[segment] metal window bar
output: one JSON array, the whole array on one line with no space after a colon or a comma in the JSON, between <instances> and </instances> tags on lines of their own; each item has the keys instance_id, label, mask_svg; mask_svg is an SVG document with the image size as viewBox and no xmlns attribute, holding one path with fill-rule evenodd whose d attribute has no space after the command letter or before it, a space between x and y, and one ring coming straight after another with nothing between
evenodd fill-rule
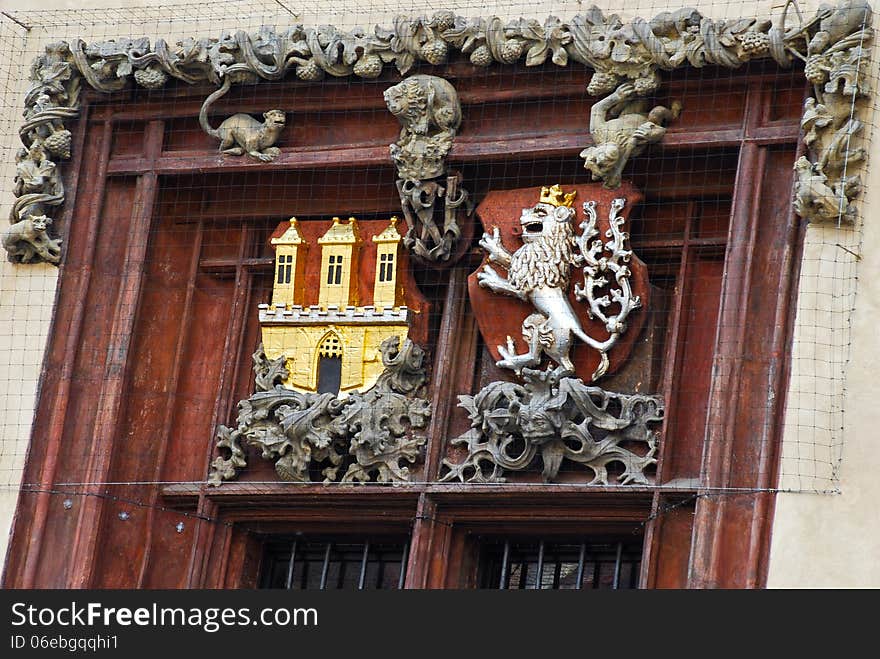
<instances>
[{"instance_id":1,"label":"metal window bar","mask_svg":"<svg viewBox=\"0 0 880 659\"><path fill-rule=\"evenodd\" d=\"M286 541L267 542L260 583L262 588L311 589L400 589L404 588L409 552L409 540L393 539L376 543L372 538L361 542L343 538L311 541L299 537Z\"/></svg>"},{"instance_id":2,"label":"metal window bar","mask_svg":"<svg viewBox=\"0 0 880 659\"><path fill-rule=\"evenodd\" d=\"M557 541L543 538L531 540L513 541L508 539L485 543L480 563L479 582L483 587L496 587L500 589L615 589L636 587L641 555L641 541L629 540Z\"/></svg>"}]
</instances>

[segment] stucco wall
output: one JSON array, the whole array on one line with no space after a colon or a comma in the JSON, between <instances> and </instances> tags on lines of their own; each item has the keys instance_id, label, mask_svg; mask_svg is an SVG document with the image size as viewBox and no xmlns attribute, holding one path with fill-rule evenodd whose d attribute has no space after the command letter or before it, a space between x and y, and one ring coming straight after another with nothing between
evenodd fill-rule
<instances>
[{"instance_id":1,"label":"stucco wall","mask_svg":"<svg viewBox=\"0 0 880 659\"><path fill-rule=\"evenodd\" d=\"M800 490L839 489L839 493L812 494L796 493L778 495L772 542L769 585L775 587L818 586L880 586L880 533L873 504L880 496L880 484L873 475L878 461L872 451L880 424L880 405L875 404L872 376L877 371L880 337L874 326L880 319L880 253L880 228L868 209L864 234L825 228L809 229L803 264L780 486ZM505 16L571 16L592 3L568 2L533 3L515 2L457 3L427 2L376 2L374 12L366 2L324 2L187 3L187 11L174 12L175 1L136 12L130 9L142 3L119 0L42 0L39 14L32 3L21 0L0 0L0 11L11 12L32 27L28 31L3 17L0 46L5 49L0 67L0 210L8 212L27 64L46 42L60 38L108 39L117 36L217 36L224 28L254 29L263 23L330 22L347 27L387 21L397 10L427 12L448 7L464 15L496 13ZM50 266L14 267L3 260L0 264L0 557L4 556L30 430L39 374L54 299L57 270ZM754 15L778 15L780 3L766 2L705 2L691 3L712 18ZM624 17L647 16L686 5L683 1L627 0L613 3L597 2L604 10L618 12ZM880 168L875 166L867 181L866 209L880 206ZM880 164L880 141L871 148L872 161ZM845 388L840 373L849 358L851 362ZM819 3L800 3L809 14ZM855 295L856 311L850 322L849 308ZM803 466L807 464L820 465L814 474ZM859 262L839 244L861 255ZM842 451L839 473L832 467ZM128 5L126 11L105 10Z\"/></svg>"}]
</instances>

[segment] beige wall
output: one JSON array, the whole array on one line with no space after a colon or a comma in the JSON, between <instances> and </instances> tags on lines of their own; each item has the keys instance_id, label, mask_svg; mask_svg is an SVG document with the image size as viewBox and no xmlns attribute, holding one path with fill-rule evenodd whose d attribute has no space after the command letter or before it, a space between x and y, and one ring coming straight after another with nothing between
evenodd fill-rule
<instances>
[{"instance_id":1,"label":"beige wall","mask_svg":"<svg viewBox=\"0 0 880 659\"><path fill-rule=\"evenodd\" d=\"M799 491L778 496L771 554L769 585L773 587L822 586L880 586L880 529L874 504L880 499L880 483L874 475L880 461L873 450L880 420L873 375L878 372L880 304L880 222L868 221L862 232L820 228L809 229L802 271L780 487ZM33 28L28 32L4 18L0 23L0 131L0 213L8 213L24 85L21 74L45 43L62 38L108 39L117 36L216 36L224 29L255 28L264 23L283 25L300 20L310 24L329 22L348 27L387 20L398 8L427 13L444 7L444 2L375 2L376 12L368 2L281 2L299 12L294 16L273 0L198 4L167 1L159 8L131 9L141 3L121 0L41 0L38 13L27 0L0 0L0 8ZM4 556L30 430L38 379L54 299L57 270L50 266L13 267L4 260L0 265L0 557ZM596 1L597 5L626 17L651 15L691 4L713 18L779 13L782 2L696 2L644 0ZM593 2L474 2L470 11L462 2L450 3L462 15L547 16L570 17ZM880 166L875 165L864 197L868 208L880 207ZM880 142L874 142L871 158L880 164ZM177 14L166 9L176 4L190 4ZM838 493L808 494L799 490L834 490ZM819 2L799 3L810 14ZM856 308L850 333L850 309L855 295ZM838 245L862 255L859 263ZM851 356L847 382L841 376Z\"/></svg>"}]
</instances>

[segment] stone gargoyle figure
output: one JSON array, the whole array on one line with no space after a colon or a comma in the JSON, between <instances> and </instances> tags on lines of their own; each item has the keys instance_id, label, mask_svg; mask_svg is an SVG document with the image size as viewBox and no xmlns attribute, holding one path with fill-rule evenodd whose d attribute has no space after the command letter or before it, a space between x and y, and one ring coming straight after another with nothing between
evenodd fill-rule
<instances>
[{"instance_id":1,"label":"stone gargoyle figure","mask_svg":"<svg viewBox=\"0 0 880 659\"><path fill-rule=\"evenodd\" d=\"M384 99L389 110L402 125L398 141L390 146L391 156L402 179L423 181L445 175L445 160L461 121L461 111L457 94L451 83L439 77L426 75L414 75L393 86L384 92Z\"/></svg>"},{"instance_id":2,"label":"stone gargoyle figure","mask_svg":"<svg viewBox=\"0 0 880 659\"><path fill-rule=\"evenodd\" d=\"M592 180L602 180L605 188L614 189L620 186L622 171L630 158L641 153L647 145L658 142L666 133L665 123L680 116L681 104L677 101L672 103L672 107L656 106L649 111L647 102L643 99L637 99L635 86L631 83L624 83L608 96L593 105L590 120L590 133L596 145L583 150L580 155L584 160L584 168L592 172Z\"/></svg>"}]
</instances>

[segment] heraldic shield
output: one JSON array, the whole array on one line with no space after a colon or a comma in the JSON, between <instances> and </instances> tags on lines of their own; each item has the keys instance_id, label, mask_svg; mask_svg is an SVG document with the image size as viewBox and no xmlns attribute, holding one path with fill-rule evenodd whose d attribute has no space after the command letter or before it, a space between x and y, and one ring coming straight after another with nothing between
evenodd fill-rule
<instances>
[{"instance_id":1,"label":"heraldic shield","mask_svg":"<svg viewBox=\"0 0 880 659\"><path fill-rule=\"evenodd\" d=\"M643 197L626 181L617 190L608 190L597 184L539 187L490 192L476 210L485 231L480 243L485 253L480 268L469 276L468 289L475 317L489 351L499 367L513 370L518 375L546 368L560 376L576 376L589 383L615 371L626 362L641 331L649 304L650 290L646 265L628 249L627 216Z\"/></svg>"}]
</instances>

